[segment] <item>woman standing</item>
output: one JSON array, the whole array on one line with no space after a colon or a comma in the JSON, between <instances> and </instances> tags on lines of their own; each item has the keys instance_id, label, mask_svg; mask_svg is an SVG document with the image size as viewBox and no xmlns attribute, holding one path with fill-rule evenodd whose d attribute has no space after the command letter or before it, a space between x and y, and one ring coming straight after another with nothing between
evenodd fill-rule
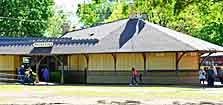
<instances>
[{"instance_id":1,"label":"woman standing","mask_svg":"<svg viewBox=\"0 0 223 105\"><path fill-rule=\"evenodd\" d=\"M136 85L137 87L138 83L137 79L138 73L135 68L132 68L131 75L131 83L129 84L130 86L135 85Z\"/></svg>"},{"instance_id":2,"label":"woman standing","mask_svg":"<svg viewBox=\"0 0 223 105\"><path fill-rule=\"evenodd\" d=\"M204 87L204 82L206 78L206 73L204 69L201 69L199 72L199 76L200 84L202 84Z\"/></svg>"}]
</instances>

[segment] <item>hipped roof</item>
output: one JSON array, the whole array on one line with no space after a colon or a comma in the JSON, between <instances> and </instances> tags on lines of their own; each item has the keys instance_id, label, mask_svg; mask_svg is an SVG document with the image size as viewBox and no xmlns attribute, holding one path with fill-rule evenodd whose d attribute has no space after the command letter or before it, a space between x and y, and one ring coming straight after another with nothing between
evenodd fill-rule
<instances>
[{"instance_id":1,"label":"hipped roof","mask_svg":"<svg viewBox=\"0 0 223 105\"><path fill-rule=\"evenodd\" d=\"M197 51L210 52L223 51L223 47L213 44L208 42L177 31L170 29L166 28L156 24L150 23L141 19L133 18L135 19L125 19L97 26L68 33L63 36L64 37L69 37L73 39L79 39L94 38L99 39L99 41L96 45L89 48L85 51L89 52L96 52L94 53L101 52L165 52L188 51Z\"/></svg>"},{"instance_id":2,"label":"hipped roof","mask_svg":"<svg viewBox=\"0 0 223 105\"><path fill-rule=\"evenodd\" d=\"M201 40L193 37L189 35L166 28L140 19L135 18L133 19L124 19L108 23L103 24L93 27L82 29L67 33L60 38L18 38L0 37L0 54L49 54L47 55L56 54L70 54L91 53L104 53L127 52L181 52L188 51L215 52L219 52L223 51L223 47ZM47 48L36 48L31 45L35 42L40 42L52 42L54 43L53 47Z\"/></svg>"}]
</instances>

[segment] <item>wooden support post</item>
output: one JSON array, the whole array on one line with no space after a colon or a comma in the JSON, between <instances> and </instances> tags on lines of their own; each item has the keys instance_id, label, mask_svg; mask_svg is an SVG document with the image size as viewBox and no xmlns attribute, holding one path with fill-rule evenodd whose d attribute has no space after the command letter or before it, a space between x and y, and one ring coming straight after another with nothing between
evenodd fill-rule
<instances>
[{"instance_id":1,"label":"wooden support post","mask_svg":"<svg viewBox=\"0 0 223 105\"><path fill-rule=\"evenodd\" d=\"M62 64L61 77L61 84L64 84L64 63L62 63Z\"/></svg>"},{"instance_id":2,"label":"wooden support post","mask_svg":"<svg viewBox=\"0 0 223 105\"><path fill-rule=\"evenodd\" d=\"M113 53L112 55L114 60L114 70L116 73L117 69L117 65L116 67L117 63L117 58L116 54Z\"/></svg>"},{"instance_id":3,"label":"wooden support post","mask_svg":"<svg viewBox=\"0 0 223 105\"><path fill-rule=\"evenodd\" d=\"M213 54L213 52L210 52L206 57L202 59L203 60L198 62L200 62L199 65L199 69L200 67L205 60L208 59L211 54ZM199 55L199 57L200 57L200 56Z\"/></svg>"},{"instance_id":4,"label":"wooden support post","mask_svg":"<svg viewBox=\"0 0 223 105\"><path fill-rule=\"evenodd\" d=\"M176 53L176 85L179 81L178 82L179 78L179 65L180 61L186 52L182 52L182 54L179 54L177 51Z\"/></svg>"},{"instance_id":5,"label":"wooden support post","mask_svg":"<svg viewBox=\"0 0 223 105\"><path fill-rule=\"evenodd\" d=\"M86 70L87 69L88 71L89 67L89 56L86 54L84 54L87 64Z\"/></svg>"},{"instance_id":6,"label":"wooden support post","mask_svg":"<svg viewBox=\"0 0 223 105\"><path fill-rule=\"evenodd\" d=\"M179 63L182 58L185 54L187 52L183 52L183 53L179 55L178 51L177 53L176 51L176 70L178 73L179 69Z\"/></svg>"},{"instance_id":7,"label":"wooden support post","mask_svg":"<svg viewBox=\"0 0 223 105\"><path fill-rule=\"evenodd\" d=\"M87 84L87 72L89 68L89 56L86 54L84 54L86 60L87 66L84 71L85 72L84 74L85 78L84 76L85 80L85 84Z\"/></svg>"},{"instance_id":8,"label":"wooden support post","mask_svg":"<svg viewBox=\"0 0 223 105\"><path fill-rule=\"evenodd\" d=\"M63 84L64 84L64 65L63 61L58 58L58 57L54 55L55 59L59 62L62 67L61 74L61 78L60 83Z\"/></svg>"},{"instance_id":9,"label":"wooden support post","mask_svg":"<svg viewBox=\"0 0 223 105\"><path fill-rule=\"evenodd\" d=\"M178 66L179 68L178 63L178 57L179 55L177 51L176 54L176 63L175 67L176 73L178 70Z\"/></svg>"},{"instance_id":10,"label":"wooden support post","mask_svg":"<svg viewBox=\"0 0 223 105\"><path fill-rule=\"evenodd\" d=\"M146 61L147 63L146 58L146 53L143 53L144 65L144 72L146 72L146 65L147 67L146 63L147 65Z\"/></svg>"},{"instance_id":11,"label":"wooden support post","mask_svg":"<svg viewBox=\"0 0 223 105\"><path fill-rule=\"evenodd\" d=\"M201 68L201 63L200 65L201 59L201 54L202 53L198 52L198 64L199 62L198 66L198 70L202 69Z\"/></svg>"},{"instance_id":12,"label":"wooden support post","mask_svg":"<svg viewBox=\"0 0 223 105\"><path fill-rule=\"evenodd\" d=\"M41 60L38 60L38 56L36 56L36 75L37 73L36 80L37 84L39 81L39 67L41 63L41 61L47 56L43 56L39 59Z\"/></svg>"}]
</instances>

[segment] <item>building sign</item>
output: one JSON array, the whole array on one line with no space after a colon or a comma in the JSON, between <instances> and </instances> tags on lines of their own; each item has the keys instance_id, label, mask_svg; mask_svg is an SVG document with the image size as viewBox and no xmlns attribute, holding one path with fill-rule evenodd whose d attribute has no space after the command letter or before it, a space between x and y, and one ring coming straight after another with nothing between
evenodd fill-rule
<instances>
[{"instance_id":1,"label":"building sign","mask_svg":"<svg viewBox=\"0 0 223 105\"><path fill-rule=\"evenodd\" d=\"M53 42L34 42L33 45L33 47L53 47Z\"/></svg>"},{"instance_id":2,"label":"building sign","mask_svg":"<svg viewBox=\"0 0 223 105\"><path fill-rule=\"evenodd\" d=\"M30 63L30 61L31 57L23 57L22 60L23 63Z\"/></svg>"}]
</instances>

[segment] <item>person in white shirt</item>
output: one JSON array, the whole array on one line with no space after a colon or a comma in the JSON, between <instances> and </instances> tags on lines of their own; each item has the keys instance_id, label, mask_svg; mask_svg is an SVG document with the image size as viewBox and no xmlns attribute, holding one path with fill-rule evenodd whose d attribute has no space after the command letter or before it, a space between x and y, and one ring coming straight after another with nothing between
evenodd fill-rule
<instances>
[{"instance_id":1,"label":"person in white shirt","mask_svg":"<svg viewBox=\"0 0 223 105\"><path fill-rule=\"evenodd\" d=\"M204 82L206 79L206 71L205 73L204 69L200 69L202 70L199 70L199 76L200 84L203 84L204 86Z\"/></svg>"},{"instance_id":2,"label":"person in white shirt","mask_svg":"<svg viewBox=\"0 0 223 105\"><path fill-rule=\"evenodd\" d=\"M215 77L218 75L217 70L215 66L213 66L213 69Z\"/></svg>"}]
</instances>

